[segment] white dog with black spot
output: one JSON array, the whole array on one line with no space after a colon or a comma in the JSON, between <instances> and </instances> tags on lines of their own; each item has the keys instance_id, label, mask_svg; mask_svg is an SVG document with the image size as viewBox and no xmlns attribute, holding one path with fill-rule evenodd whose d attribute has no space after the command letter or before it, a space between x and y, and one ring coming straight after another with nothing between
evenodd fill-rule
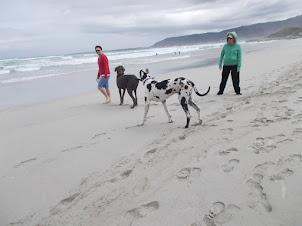
<instances>
[{"instance_id":1,"label":"white dog with black spot","mask_svg":"<svg viewBox=\"0 0 302 226\"><path fill-rule=\"evenodd\" d=\"M169 79L161 81L157 81L150 77L148 69L140 69L140 78L145 88L145 109L144 118L142 124L143 126L146 120L151 100L162 103L169 120L169 122L173 122L171 116L168 111L166 104L166 99L178 92L179 96L179 101L182 107L186 114L187 122L185 128L188 128L189 126L191 116L189 111L188 106L189 105L194 108L197 112L200 125L202 122L200 115L200 110L198 106L193 102L191 97L193 88L197 96L204 96L208 94L210 90L210 86L205 94L200 94L197 90L193 82L185 78L181 77L173 79Z\"/></svg>"}]
</instances>

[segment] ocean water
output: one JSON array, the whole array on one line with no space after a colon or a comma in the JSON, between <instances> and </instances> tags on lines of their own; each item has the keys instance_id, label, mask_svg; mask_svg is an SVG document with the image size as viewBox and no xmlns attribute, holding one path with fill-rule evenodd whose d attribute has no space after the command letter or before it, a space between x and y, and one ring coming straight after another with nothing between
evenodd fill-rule
<instances>
[{"instance_id":1,"label":"ocean water","mask_svg":"<svg viewBox=\"0 0 302 226\"><path fill-rule=\"evenodd\" d=\"M0 60L0 85L12 83L24 82L37 79L41 79L49 77L60 76L64 74L92 69L96 67L97 59L97 55L94 53L83 53L64 55L27 58L20 58ZM107 56L111 64L117 65L122 64L143 64L160 62L188 58L194 53L204 50L216 48L220 48L223 44L208 44L206 45L201 45L187 46L163 48L155 48L135 49L104 52Z\"/></svg>"},{"instance_id":2,"label":"ocean water","mask_svg":"<svg viewBox=\"0 0 302 226\"><path fill-rule=\"evenodd\" d=\"M95 79L98 71L97 56L95 52L89 53L82 53L63 55L25 58L5 59L0 60L0 110L45 101L78 93L86 92L97 89ZM152 73L157 74L188 68L198 67L211 64L218 64L218 60L221 48L225 43L219 43L215 44L210 44L170 47L166 48L147 48L131 49L111 51L103 51L108 58L112 77L110 85L115 86L114 68L119 65L123 65L126 69L126 73L135 74L137 77L140 68L148 67ZM256 43L248 43L251 45Z\"/></svg>"}]
</instances>

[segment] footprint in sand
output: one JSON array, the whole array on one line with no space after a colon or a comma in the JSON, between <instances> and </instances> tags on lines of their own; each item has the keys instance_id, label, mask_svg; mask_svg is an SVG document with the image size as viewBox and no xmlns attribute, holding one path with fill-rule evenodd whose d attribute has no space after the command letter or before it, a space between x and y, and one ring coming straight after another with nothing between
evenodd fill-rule
<instances>
[{"instance_id":1,"label":"footprint in sand","mask_svg":"<svg viewBox=\"0 0 302 226\"><path fill-rule=\"evenodd\" d=\"M291 176L295 173L293 171L287 168L283 170L282 171L275 174L270 177L270 180L274 181L275 180L283 180L287 177Z\"/></svg>"},{"instance_id":2,"label":"footprint in sand","mask_svg":"<svg viewBox=\"0 0 302 226\"><path fill-rule=\"evenodd\" d=\"M133 171L131 170L126 170L128 171L124 171L124 172L120 174L121 178L124 179L128 178Z\"/></svg>"},{"instance_id":3,"label":"footprint in sand","mask_svg":"<svg viewBox=\"0 0 302 226\"><path fill-rule=\"evenodd\" d=\"M286 196L286 185L283 181L294 174L294 169L301 168L302 159L302 155L298 154L293 154L286 158L281 157L276 163L268 161L258 165L255 167L253 176L248 180L246 182L246 186L249 188L250 192L248 196L248 206L251 208L256 209L261 205L265 211L270 212L272 211L272 206L267 195L263 192L263 188L261 184L262 180L265 178L272 182L281 181L282 191L282 197L285 198Z\"/></svg>"},{"instance_id":4,"label":"footprint in sand","mask_svg":"<svg viewBox=\"0 0 302 226\"><path fill-rule=\"evenodd\" d=\"M297 119L302 119L302 114L299 114L295 116L293 117ZM302 103L302 100L301 101Z\"/></svg>"},{"instance_id":5,"label":"footprint in sand","mask_svg":"<svg viewBox=\"0 0 302 226\"><path fill-rule=\"evenodd\" d=\"M68 148L60 151L62 152L66 152L79 150L80 149L84 147L82 146L75 146L77 147Z\"/></svg>"},{"instance_id":6,"label":"footprint in sand","mask_svg":"<svg viewBox=\"0 0 302 226\"><path fill-rule=\"evenodd\" d=\"M109 180L110 183L115 183L119 181L120 180L122 180L128 178L133 171L131 170L127 170L123 172L119 175L118 176L113 178L114 179Z\"/></svg>"},{"instance_id":7,"label":"footprint in sand","mask_svg":"<svg viewBox=\"0 0 302 226\"><path fill-rule=\"evenodd\" d=\"M221 156L225 156L233 153L238 153L238 149L236 148L230 148L224 151L220 151L218 154Z\"/></svg>"},{"instance_id":8,"label":"footprint in sand","mask_svg":"<svg viewBox=\"0 0 302 226\"><path fill-rule=\"evenodd\" d=\"M226 129L221 129L222 132L225 133L229 134L233 132L233 128L224 128Z\"/></svg>"},{"instance_id":9,"label":"footprint in sand","mask_svg":"<svg viewBox=\"0 0 302 226\"><path fill-rule=\"evenodd\" d=\"M139 181L138 184L135 186L133 191L135 195L139 195L144 192L148 184L148 179L146 178L144 178L141 183Z\"/></svg>"},{"instance_id":10,"label":"footprint in sand","mask_svg":"<svg viewBox=\"0 0 302 226\"><path fill-rule=\"evenodd\" d=\"M50 210L50 214L53 215L54 215L60 212L65 209L67 205L68 206L71 205L74 200L79 196L79 193L76 193L67 198L62 200L54 207Z\"/></svg>"},{"instance_id":11,"label":"footprint in sand","mask_svg":"<svg viewBox=\"0 0 302 226\"><path fill-rule=\"evenodd\" d=\"M289 158L288 158L284 161L291 166L293 167L297 167L301 166L302 160L302 155L298 154L292 154L294 155L290 155Z\"/></svg>"},{"instance_id":12,"label":"footprint in sand","mask_svg":"<svg viewBox=\"0 0 302 226\"><path fill-rule=\"evenodd\" d=\"M283 139L285 140L281 140L277 142L277 145L281 145L288 144L294 141L295 140L289 139Z\"/></svg>"},{"instance_id":13,"label":"footprint in sand","mask_svg":"<svg viewBox=\"0 0 302 226\"><path fill-rule=\"evenodd\" d=\"M100 134L96 134L91 138L93 139L100 138L98 137L108 134L106 133L98 133Z\"/></svg>"},{"instance_id":14,"label":"footprint in sand","mask_svg":"<svg viewBox=\"0 0 302 226\"><path fill-rule=\"evenodd\" d=\"M268 161L261 164L258 164L255 168L254 172L255 170L255 174L256 173L263 175L267 170L269 168L275 165L275 163L270 161Z\"/></svg>"},{"instance_id":15,"label":"footprint in sand","mask_svg":"<svg viewBox=\"0 0 302 226\"><path fill-rule=\"evenodd\" d=\"M145 153L144 157L147 158L153 155L157 150L157 148L153 148L155 149L150 150Z\"/></svg>"},{"instance_id":16,"label":"footprint in sand","mask_svg":"<svg viewBox=\"0 0 302 226\"><path fill-rule=\"evenodd\" d=\"M302 128L295 128L294 132L293 133L294 136L298 138L301 138L302 136Z\"/></svg>"},{"instance_id":17,"label":"footprint in sand","mask_svg":"<svg viewBox=\"0 0 302 226\"><path fill-rule=\"evenodd\" d=\"M157 150L157 148L153 148L155 149L152 149L148 151L144 154L143 158L140 159L141 162L145 164L151 161L155 156L155 154Z\"/></svg>"},{"instance_id":18,"label":"footprint in sand","mask_svg":"<svg viewBox=\"0 0 302 226\"><path fill-rule=\"evenodd\" d=\"M224 224L228 222L232 219L233 214L234 214L239 211L240 211L240 207L237 206L233 204L231 204L226 207L224 203L220 202L216 202L212 204L208 214L206 214L203 220L208 226L214 226ZM193 226L194 225L199 225L197 224L202 222L198 222L191 225Z\"/></svg>"},{"instance_id":19,"label":"footprint in sand","mask_svg":"<svg viewBox=\"0 0 302 226\"><path fill-rule=\"evenodd\" d=\"M267 118L261 115L260 116L256 116L258 117L250 123L252 123L254 127L264 126L268 126L270 123L274 123L274 120L270 119Z\"/></svg>"},{"instance_id":20,"label":"footprint in sand","mask_svg":"<svg viewBox=\"0 0 302 226\"><path fill-rule=\"evenodd\" d=\"M272 211L272 205L271 205L267 196L265 193L251 192L248 196L248 205L249 207L254 209L255 208L259 205L261 205L264 209L265 211L270 212Z\"/></svg>"},{"instance_id":21,"label":"footprint in sand","mask_svg":"<svg viewBox=\"0 0 302 226\"><path fill-rule=\"evenodd\" d=\"M231 159L229 162L221 166L221 169L225 172L229 172L233 171L235 166L239 163L239 160L237 159Z\"/></svg>"},{"instance_id":22,"label":"footprint in sand","mask_svg":"<svg viewBox=\"0 0 302 226\"><path fill-rule=\"evenodd\" d=\"M257 165L254 170L255 172L250 179L246 181L246 186L249 188L250 192L248 196L248 200L247 202L249 207L253 209L259 207L257 206L261 206L263 207L265 211L270 212L272 211L272 205L271 205L267 196L263 191L263 187L262 187L261 183L269 168L274 166L275 164L271 162L265 162L265 163Z\"/></svg>"},{"instance_id":23,"label":"footprint in sand","mask_svg":"<svg viewBox=\"0 0 302 226\"><path fill-rule=\"evenodd\" d=\"M276 119L277 121L281 121L291 119L291 117L294 113L294 110L290 109L285 106L283 106L280 110L279 108L279 112L275 114Z\"/></svg>"},{"instance_id":24,"label":"footprint in sand","mask_svg":"<svg viewBox=\"0 0 302 226\"><path fill-rule=\"evenodd\" d=\"M248 206L251 208L255 208L259 205L261 205L264 209L265 211L270 212L272 211L272 207L270 203L266 194L264 193L263 192L263 187L261 186L261 182L263 178L263 175L258 173L254 173L256 174L253 174L252 178L247 181L246 184L247 186L250 190L251 191L248 196Z\"/></svg>"},{"instance_id":25,"label":"footprint in sand","mask_svg":"<svg viewBox=\"0 0 302 226\"><path fill-rule=\"evenodd\" d=\"M133 221L143 218L151 214L159 209L159 202L155 201L144 205L142 205L134 209L127 211L125 215L125 220L128 221L132 226ZM125 222L124 220L123 224Z\"/></svg>"},{"instance_id":26,"label":"footprint in sand","mask_svg":"<svg viewBox=\"0 0 302 226\"><path fill-rule=\"evenodd\" d=\"M256 139L250 147L249 145L249 149L251 149L255 154L264 153L268 153L276 149L278 144L280 146L286 144L287 144L293 141L292 139L285 138L285 135L283 134L279 134L279 135L268 137L263 138L261 137L256 138Z\"/></svg>"},{"instance_id":27,"label":"footprint in sand","mask_svg":"<svg viewBox=\"0 0 302 226\"><path fill-rule=\"evenodd\" d=\"M182 141L186 139L187 135L185 134L183 135L182 135L178 137L180 141L181 140Z\"/></svg>"},{"instance_id":28,"label":"footprint in sand","mask_svg":"<svg viewBox=\"0 0 302 226\"><path fill-rule=\"evenodd\" d=\"M189 168L184 168L179 171L176 176L179 181L190 181L190 179L195 177L199 177L201 172L201 168L195 167L187 167Z\"/></svg>"},{"instance_id":29,"label":"footprint in sand","mask_svg":"<svg viewBox=\"0 0 302 226\"><path fill-rule=\"evenodd\" d=\"M28 163L29 162L37 160L37 158L33 158L23 161L22 161L17 165L13 167L16 168L20 166Z\"/></svg>"}]
</instances>

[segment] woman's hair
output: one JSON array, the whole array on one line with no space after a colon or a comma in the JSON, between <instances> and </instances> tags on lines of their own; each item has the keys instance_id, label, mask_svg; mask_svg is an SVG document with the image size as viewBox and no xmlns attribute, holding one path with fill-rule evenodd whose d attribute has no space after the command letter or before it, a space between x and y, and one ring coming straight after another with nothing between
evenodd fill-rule
<instances>
[{"instance_id":1,"label":"woman's hair","mask_svg":"<svg viewBox=\"0 0 302 226\"><path fill-rule=\"evenodd\" d=\"M96 48L100 48L102 51L102 47L100 46L95 46L95 50Z\"/></svg>"}]
</instances>

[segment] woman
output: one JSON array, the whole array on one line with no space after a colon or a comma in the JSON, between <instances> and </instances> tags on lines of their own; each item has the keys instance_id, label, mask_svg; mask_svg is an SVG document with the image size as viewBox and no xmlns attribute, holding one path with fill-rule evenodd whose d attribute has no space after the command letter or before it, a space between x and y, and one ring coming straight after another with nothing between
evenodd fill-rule
<instances>
[{"instance_id":1,"label":"woman","mask_svg":"<svg viewBox=\"0 0 302 226\"><path fill-rule=\"evenodd\" d=\"M98 84L98 88L102 93L105 97L106 99L104 103L106 104L111 102L111 96L109 86L109 81L110 75L109 64L108 59L105 54L103 54L101 46L96 46L95 49L96 52L99 57L98 56L98 61L99 69L97 77Z\"/></svg>"},{"instance_id":2,"label":"woman","mask_svg":"<svg viewBox=\"0 0 302 226\"><path fill-rule=\"evenodd\" d=\"M242 52L240 44L237 43L237 35L234 31L232 32L228 32L226 36L227 42L224 46L221 52L219 63L219 68L221 71L222 67L222 63L223 61L223 66L222 77L219 91L216 95L222 95L224 91L229 74L231 71L231 73L233 84L234 89L237 95L241 95L240 91L239 82L239 74L241 66L242 59Z\"/></svg>"}]
</instances>

